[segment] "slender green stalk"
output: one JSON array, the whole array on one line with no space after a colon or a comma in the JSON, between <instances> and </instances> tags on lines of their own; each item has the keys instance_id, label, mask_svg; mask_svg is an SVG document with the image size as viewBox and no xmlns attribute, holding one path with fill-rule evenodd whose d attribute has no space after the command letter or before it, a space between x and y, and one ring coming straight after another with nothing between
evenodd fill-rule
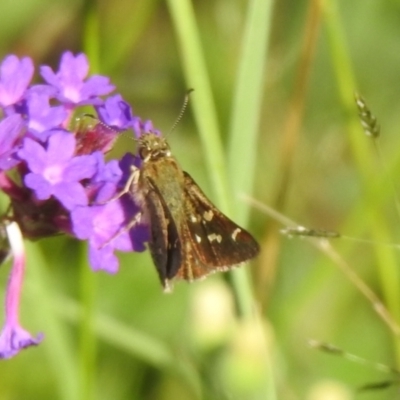
<instances>
[{"instance_id":1,"label":"slender green stalk","mask_svg":"<svg viewBox=\"0 0 400 400\"><path fill-rule=\"evenodd\" d=\"M234 195L233 198L235 219L243 225L247 225L250 212L250 206L237 199L241 193L251 194L253 190L257 149L257 141L262 104L263 86L266 63L273 2L269 0L256 0L248 3L248 7L242 44L232 108L228 153L228 172ZM231 275L233 284L242 302L243 313L249 315L253 302L252 288L248 283L248 278L246 269L236 269Z\"/></svg>"},{"instance_id":2,"label":"slender green stalk","mask_svg":"<svg viewBox=\"0 0 400 400\"><path fill-rule=\"evenodd\" d=\"M229 135L228 157L228 172L235 199L235 219L242 224L247 225L250 209L249 205L237 200L240 193L251 194L253 190L257 149L257 142L264 89L265 66L267 62L268 46L273 4L272 0L255 0L249 2L241 47L241 52L231 113L231 123Z\"/></svg>"},{"instance_id":3,"label":"slender green stalk","mask_svg":"<svg viewBox=\"0 0 400 400\"><path fill-rule=\"evenodd\" d=\"M356 116L356 108L354 102L354 93L356 85L346 44L335 0L324 0L323 3L325 20L330 42L330 48L337 78L340 98L344 109L348 115L347 130L353 155L362 180L367 204L374 204L374 198L379 191L381 183L374 168L372 148L363 134L358 120ZM399 321L400 317L400 305L398 299L400 277L396 258L392 249L384 246L376 246L375 254L383 292L391 314ZM374 207L368 207L368 217L371 222L371 234L376 241L383 242L390 242L390 231L379 210ZM398 362L400 365L400 338L395 338L395 344Z\"/></svg>"},{"instance_id":4,"label":"slender green stalk","mask_svg":"<svg viewBox=\"0 0 400 400\"><path fill-rule=\"evenodd\" d=\"M85 22L84 24L83 41L82 45L85 53L89 58L90 62L91 73L98 73L100 70L100 43L99 39L100 35L100 25L98 13L96 0L85 0L84 15Z\"/></svg>"}]
</instances>

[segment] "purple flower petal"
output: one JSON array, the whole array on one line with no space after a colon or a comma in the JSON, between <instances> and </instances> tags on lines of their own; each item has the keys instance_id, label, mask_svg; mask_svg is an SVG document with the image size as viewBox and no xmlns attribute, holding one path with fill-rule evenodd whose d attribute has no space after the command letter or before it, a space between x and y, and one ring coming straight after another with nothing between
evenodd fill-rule
<instances>
[{"instance_id":1,"label":"purple flower petal","mask_svg":"<svg viewBox=\"0 0 400 400\"><path fill-rule=\"evenodd\" d=\"M21 100L32 78L34 70L33 62L28 56L20 59L14 55L10 55L4 59L0 67L0 104L3 108L14 104Z\"/></svg>"},{"instance_id":2,"label":"purple flower petal","mask_svg":"<svg viewBox=\"0 0 400 400\"><path fill-rule=\"evenodd\" d=\"M102 76L98 75L94 75L87 80L82 88L81 92L81 96L85 99L89 99L93 97L98 96L105 95L111 93L115 88L115 86L109 83L109 78Z\"/></svg>"},{"instance_id":3,"label":"purple flower petal","mask_svg":"<svg viewBox=\"0 0 400 400\"><path fill-rule=\"evenodd\" d=\"M86 205L88 201L86 193L80 181L84 179L91 178L96 172L97 159L92 155L73 157L75 146L75 139L73 135L60 131L56 131L53 135L49 137L47 149L45 149L39 144L28 138L24 142L22 149L18 153L19 157L27 162L28 166L32 172L27 174L24 181L27 187L34 191L39 200L47 200L52 194L69 210L76 206Z\"/></svg>"},{"instance_id":4,"label":"purple flower petal","mask_svg":"<svg viewBox=\"0 0 400 400\"><path fill-rule=\"evenodd\" d=\"M158 135L158 136L162 135L160 131L154 128L152 121L148 120L144 121L144 122L138 117L134 117L131 125L134 131L136 137L138 138L144 133L148 132L152 132Z\"/></svg>"},{"instance_id":5,"label":"purple flower petal","mask_svg":"<svg viewBox=\"0 0 400 400\"><path fill-rule=\"evenodd\" d=\"M70 52L65 52L62 57L60 63L59 70L56 74L49 66L42 66L40 70L41 74L45 81L57 89L57 98L62 102L75 105L97 103L98 96L107 94L114 90L114 86L110 84L108 77L96 76L92 76L85 82L84 80L87 76L89 69L87 57L82 53L75 56Z\"/></svg>"},{"instance_id":6,"label":"purple flower petal","mask_svg":"<svg viewBox=\"0 0 400 400\"><path fill-rule=\"evenodd\" d=\"M118 268L118 262L113 254L114 248L112 238L120 227L120 221L114 218L115 216L119 219L120 215L116 215L110 217L110 213L107 213L107 209L111 209L115 210L115 205L109 204L103 206L85 207L78 207L73 210L71 214L72 226L73 231L78 238L89 241L90 262L93 269L96 270L102 269L114 274Z\"/></svg>"},{"instance_id":7,"label":"purple flower petal","mask_svg":"<svg viewBox=\"0 0 400 400\"><path fill-rule=\"evenodd\" d=\"M31 139L30 138L26 138L23 143L23 147L18 151L18 156L23 160L27 161L29 169L33 172L41 172L46 165L45 157L46 159L46 154L45 150L42 145Z\"/></svg>"},{"instance_id":8,"label":"purple flower petal","mask_svg":"<svg viewBox=\"0 0 400 400\"><path fill-rule=\"evenodd\" d=\"M123 130L127 129L132 126L133 120L132 110L129 104L123 100L121 95L117 94L106 99L103 105L96 107L98 113L101 120L106 124L114 128Z\"/></svg>"},{"instance_id":9,"label":"purple flower petal","mask_svg":"<svg viewBox=\"0 0 400 400\"><path fill-rule=\"evenodd\" d=\"M99 183L113 183L115 187L117 183L121 180L123 172L122 171L118 160L112 160L106 163L105 163L103 154L99 152L94 154L97 159L97 169L96 173L93 177L92 181ZM113 195L111 193L110 197Z\"/></svg>"},{"instance_id":10,"label":"purple flower petal","mask_svg":"<svg viewBox=\"0 0 400 400\"><path fill-rule=\"evenodd\" d=\"M55 98L56 93L56 89L52 86L45 84L34 84L36 85L32 85L27 89L26 96L27 98L31 95L33 94L41 96L44 96L48 98Z\"/></svg>"},{"instance_id":11,"label":"purple flower petal","mask_svg":"<svg viewBox=\"0 0 400 400\"><path fill-rule=\"evenodd\" d=\"M52 193L63 205L67 210L71 210L77 206L84 206L88 204L88 199L85 191L83 187L80 183L74 182L63 182L52 187Z\"/></svg>"},{"instance_id":12,"label":"purple flower petal","mask_svg":"<svg viewBox=\"0 0 400 400\"><path fill-rule=\"evenodd\" d=\"M109 245L105 245L104 247L96 247L90 242L89 253L89 262L92 267L93 271L103 270L109 273L114 274L118 272L119 266L119 262L117 258L114 253L115 250L113 246Z\"/></svg>"},{"instance_id":13,"label":"purple flower petal","mask_svg":"<svg viewBox=\"0 0 400 400\"><path fill-rule=\"evenodd\" d=\"M127 251L142 251L146 248L144 244L148 239L148 231L146 227L138 223L128 231L127 228L139 211L129 198L113 200L104 205L88 207L77 207L71 212L72 230L77 237L84 240L89 240L91 265L94 270L103 269L111 273L116 272L117 268L112 254L114 250ZM109 261L105 262L102 257L106 255Z\"/></svg>"},{"instance_id":14,"label":"purple flower petal","mask_svg":"<svg viewBox=\"0 0 400 400\"><path fill-rule=\"evenodd\" d=\"M64 171L63 178L66 181L78 181L87 178L91 177L95 174L96 170L97 162L96 158L92 155L86 155L84 156L79 156L72 158L66 167Z\"/></svg>"},{"instance_id":15,"label":"purple flower petal","mask_svg":"<svg viewBox=\"0 0 400 400\"><path fill-rule=\"evenodd\" d=\"M15 114L3 119L0 123L0 170L4 171L9 169L16 165L20 161L13 156L17 150L16 144L17 140L21 134L24 127L24 123L20 115Z\"/></svg>"},{"instance_id":16,"label":"purple flower petal","mask_svg":"<svg viewBox=\"0 0 400 400\"><path fill-rule=\"evenodd\" d=\"M75 151L75 147L76 141L73 135L69 133L58 131L53 134L48 140L47 153L47 160L48 164L59 164L64 163L71 159Z\"/></svg>"},{"instance_id":17,"label":"purple flower petal","mask_svg":"<svg viewBox=\"0 0 400 400\"><path fill-rule=\"evenodd\" d=\"M29 93L26 106L27 108L27 114L29 117L28 122L28 126L31 132L36 134L36 136L43 139L40 135L44 131L55 128L60 128L62 123L67 118L68 114L63 106L50 107L49 100L49 96L46 94L41 94L37 92Z\"/></svg>"},{"instance_id":18,"label":"purple flower petal","mask_svg":"<svg viewBox=\"0 0 400 400\"><path fill-rule=\"evenodd\" d=\"M52 186L45 178L38 174L32 173L28 173L25 177L24 181L25 185L31 189L35 192L36 196L39 200L48 200L53 193L53 189Z\"/></svg>"}]
</instances>

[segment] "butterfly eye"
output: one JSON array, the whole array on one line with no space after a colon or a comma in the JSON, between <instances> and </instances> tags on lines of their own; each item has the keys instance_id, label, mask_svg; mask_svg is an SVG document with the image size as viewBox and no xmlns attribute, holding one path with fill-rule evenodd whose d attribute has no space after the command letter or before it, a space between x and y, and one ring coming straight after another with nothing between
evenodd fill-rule
<instances>
[{"instance_id":1,"label":"butterfly eye","mask_svg":"<svg viewBox=\"0 0 400 400\"><path fill-rule=\"evenodd\" d=\"M145 160L148 156L150 154L150 150L146 147L141 147L139 150L139 155L142 160Z\"/></svg>"}]
</instances>

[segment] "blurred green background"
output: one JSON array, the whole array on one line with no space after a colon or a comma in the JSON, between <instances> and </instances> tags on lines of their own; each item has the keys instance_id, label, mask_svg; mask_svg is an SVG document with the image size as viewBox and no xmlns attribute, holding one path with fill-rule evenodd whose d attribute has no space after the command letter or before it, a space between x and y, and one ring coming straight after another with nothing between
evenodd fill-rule
<instances>
[{"instance_id":1,"label":"blurred green background","mask_svg":"<svg viewBox=\"0 0 400 400\"><path fill-rule=\"evenodd\" d=\"M392 375L311 349L306 341L314 339L332 343L358 355L393 366L400 366L400 339L396 321L400 322L399 281L400 261L395 248L384 243L396 243L400 235L400 217L396 209L397 177L400 173L400 117L398 101L400 90L400 1L268 0L168 0L107 0L99 1L1 0L0 5L0 54L30 55L37 64L57 66L62 51L87 52L94 72L108 75L136 113L167 133L178 115L186 88L195 87L188 110L169 140L175 156L215 203L235 220L248 226L263 248L258 259L230 274L218 274L195 284L176 283L172 294L163 294L148 252L121 255L120 272L114 276L89 271L85 247L73 239L58 237L27 244L28 266L22 309L22 324L32 332L44 331L44 343L0 364L0 400L33 399L89 400L94 399L261 399L306 400L392 399L398 396L398 384L382 391L355 392L360 385L394 379ZM343 239L332 240L328 256L301 238L290 239L279 234L280 224L266 212L244 200L243 193L307 227L335 230L345 235L371 240L374 245ZM363 135L353 97L355 89L363 95L382 126L382 134L377 142ZM135 144L123 139L111 156L119 156ZM1 291L4 295L9 265L0 268ZM370 292L349 279L352 270L367 284ZM377 313L380 299L390 315L386 320Z\"/></svg>"}]
</instances>

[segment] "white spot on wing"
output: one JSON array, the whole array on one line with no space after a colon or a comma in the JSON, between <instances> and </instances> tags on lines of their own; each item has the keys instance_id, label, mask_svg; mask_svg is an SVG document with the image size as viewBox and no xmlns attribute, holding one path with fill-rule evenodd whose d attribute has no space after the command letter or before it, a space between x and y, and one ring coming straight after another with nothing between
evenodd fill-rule
<instances>
[{"instance_id":1,"label":"white spot on wing","mask_svg":"<svg viewBox=\"0 0 400 400\"><path fill-rule=\"evenodd\" d=\"M195 235L195 236L197 243L200 243L201 241L201 237L197 235Z\"/></svg>"},{"instance_id":2,"label":"white spot on wing","mask_svg":"<svg viewBox=\"0 0 400 400\"><path fill-rule=\"evenodd\" d=\"M210 242L217 241L219 243L221 243L222 239L222 236L214 233L213 234L209 234L207 237Z\"/></svg>"},{"instance_id":3,"label":"white spot on wing","mask_svg":"<svg viewBox=\"0 0 400 400\"><path fill-rule=\"evenodd\" d=\"M233 232L231 236L234 241L236 241L237 234L238 235L241 231L241 229L240 228L236 228Z\"/></svg>"},{"instance_id":4,"label":"white spot on wing","mask_svg":"<svg viewBox=\"0 0 400 400\"><path fill-rule=\"evenodd\" d=\"M204 220L205 219L207 221L211 221L213 219L214 215L213 211L211 210L209 210L203 213Z\"/></svg>"}]
</instances>

